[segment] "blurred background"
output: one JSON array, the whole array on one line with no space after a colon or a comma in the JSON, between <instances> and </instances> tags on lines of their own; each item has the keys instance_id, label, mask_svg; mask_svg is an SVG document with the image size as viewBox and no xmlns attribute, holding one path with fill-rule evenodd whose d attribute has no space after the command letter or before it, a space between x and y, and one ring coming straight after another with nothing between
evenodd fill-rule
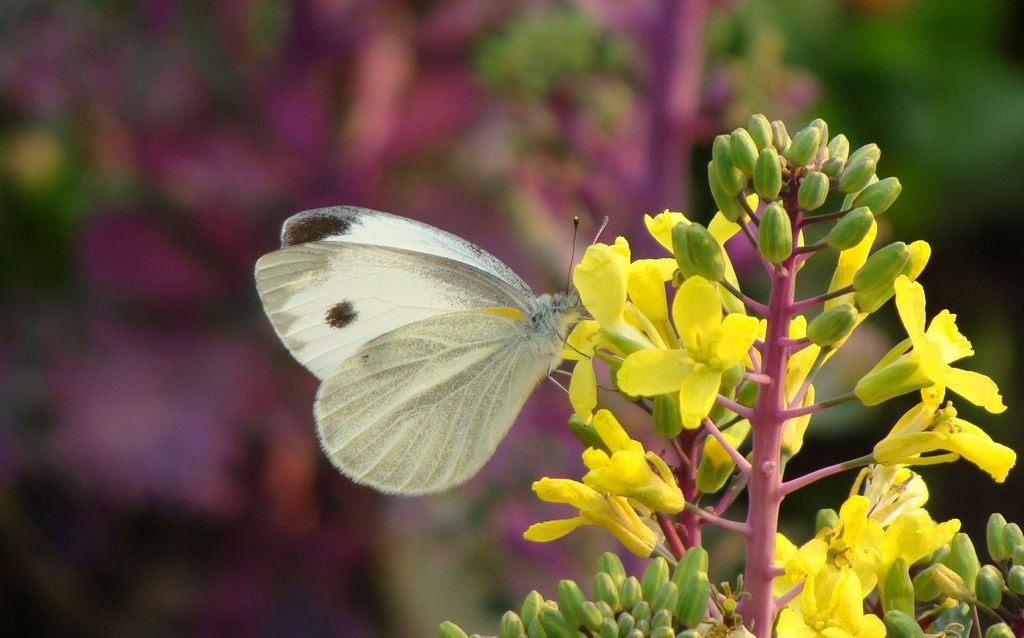
<instances>
[{"instance_id":1,"label":"blurred background","mask_svg":"<svg viewBox=\"0 0 1024 638\"><path fill-rule=\"evenodd\" d=\"M585 575L612 539L601 531L580 530L567 542L528 546L520 537L528 524L565 513L536 503L528 486L538 476L580 476L579 445L567 433L568 404L550 384L542 385L482 475L450 494L416 499L386 498L350 483L330 468L317 447L311 413L316 380L290 358L263 317L251 278L257 256L276 248L281 221L303 208L345 203L387 210L442 226L486 247L543 291L563 288L572 246L571 216L582 217L581 245L604 215L611 219L605 238L629 233L636 256L662 256L642 233L642 214L672 208L706 222L713 211L703 177L711 139L760 111L797 129L818 115L857 146L874 140L884 149L879 175L900 177L904 195L883 219L882 238L927 239L935 253L923 277L931 312L952 307L978 353L967 365L997 379L1010 410L1000 418L965 408L960 412L1018 450L1023 448L1020 354L1024 152L1024 11L1020 2L936 0L532 0L524 2L353 0L141 0L3 1L0 5L0 634L7 636L430 636L445 618L484 633L532 587L552 598L558 579ZM935 518L957 517L976 535L993 509L1024 520L1020 467L1003 486L964 463L927 470ZM850 406L815 422L795 472L863 453L913 401L909 397L870 411ZM844 370L823 377L819 396L842 391L901 335L891 306L858 332ZM840 502L850 483L840 477L786 502L787 531L800 536L812 507ZM757 291L758 274L739 245L733 255ZM618 410L626 422L644 420L627 406ZM736 564L713 565L725 577ZM735 539L711 537L727 550Z\"/></svg>"}]
</instances>

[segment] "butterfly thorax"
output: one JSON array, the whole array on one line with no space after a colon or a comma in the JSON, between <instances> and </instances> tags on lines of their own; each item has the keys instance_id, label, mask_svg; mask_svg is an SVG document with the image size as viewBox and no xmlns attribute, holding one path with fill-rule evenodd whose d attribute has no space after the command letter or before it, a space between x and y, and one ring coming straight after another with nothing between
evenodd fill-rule
<instances>
[{"instance_id":1,"label":"butterfly thorax","mask_svg":"<svg viewBox=\"0 0 1024 638\"><path fill-rule=\"evenodd\" d=\"M578 293L574 289L564 293L556 293L539 295L533 302L533 307L530 313L530 320L536 334L553 334L558 336L560 340L564 340L570 327L578 321L582 314L582 307Z\"/></svg>"}]
</instances>

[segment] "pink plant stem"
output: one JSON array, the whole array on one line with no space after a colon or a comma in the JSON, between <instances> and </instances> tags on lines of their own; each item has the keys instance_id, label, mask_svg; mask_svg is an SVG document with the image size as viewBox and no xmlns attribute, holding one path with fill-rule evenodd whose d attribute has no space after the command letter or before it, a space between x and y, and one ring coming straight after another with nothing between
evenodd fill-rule
<instances>
[{"instance_id":1,"label":"pink plant stem","mask_svg":"<svg viewBox=\"0 0 1024 638\"><path fill-rule=\"evenodd\" d=\"M796 255L775 268L773 272L761 373L770 377L773 382L761 388L750 419L753 431L753 459L748 488L749 497L747 546L744 584L749 596L741 605L740 611L747 627L759 638L770 638L776 613L772 584L779 511L783 497L780 456L781 438L786 422L785 374L790 353L786 346L793 312Z\"/></svg>"},{"instance_id":2,"label":"pink plant stem","mask_svg":"<svg viewBox=\"0 0 1024 638\"><path fill-rule=\"evenodd\" d=\"M681 558L685 551L685 548L681 540L673 522L665 514L657 514L657 521L662 531L669 549L673 555L677 560Z\"/></svg>"},{"instance_id":3,"label":"pink plant stem","mask_svg":"<svg viewBox=\"0 0 1024 638\"><path fill-rule=\"evenodd\" d=\"M863 457L824 467L804 475L783 483L782 488L783 493L787 495L816 481L846 470L864 466L872 462L873 458L870 454Z\"/></svg>"}]
</instances>

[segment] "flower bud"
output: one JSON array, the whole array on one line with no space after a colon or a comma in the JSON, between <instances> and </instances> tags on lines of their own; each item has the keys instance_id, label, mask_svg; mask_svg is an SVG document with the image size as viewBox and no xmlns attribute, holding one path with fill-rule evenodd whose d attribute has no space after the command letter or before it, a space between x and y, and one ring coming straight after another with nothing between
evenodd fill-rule
<instances>
[{"instance_id":1,"label":"flower bud","mask_svg":"<svg viewBox=\"0 0 1024 638\"><path fill-rule=\"evenodd\" d=\"M830 177L834 177L840 174L845 167L846 163L844 159L837 157L832 157L823 162L820 169L822 173Z\"/></svg>"},{"instance_id":2,"label":"flower bud","mask_svg":"<svg viewBox=\"0 0 1024 638\"><path fill-rule=\"evenodd\" d=\"M941 592L932 577L932 573L934 572L936 565L932 565L917 574L912 580L916 599L923 602L929 602L934 600L940 596Z\"/></svg>"},{"instance_id":3,"label":"flower bud","mask_svg":"<svg viewBox=\"0 0 1024 638\"><path fill-rule=\"evenodd\" d=\"M881 601L886 612L899 611L912 616L914 612L914 587L905 560L901 558L897 558L890 567L885 577L882 589Z\"/></svg>"},{"instance_id":4,"label":"flower bud","mask_svg":"<svg viewBox=\"0 0 1024 638\"><path fill-rule=\"evenodd\" d=\"M895 242L880 249L871 255L864 264L855 274L853 280L853 288L858 291L864 291L891 285L910 259L910 252L905 242Z\"/></svg>"},{"instance_id":5,"label":"flower bud","mask_svg":"<svg viewBox=\"0 0 1024 638\"><path fill-rule=\"evenodd\" d=\"M667 581L656 592L651 602L651 607L656 615L661 612L675 609L679 594L677 586L672 581Z\"/></svg>"},{"instance_id":6,"label":"flower bud","mask_svg":"<svg viewBox=\"0 0 1024 638\"><path fill-rule=\"evenodd\" d=\"M780 202L774 202L765 209L758 228L758 245L761 255L768 261L775 264L780 264L792 255L793 239L793 234L790 216Z\"/></svg>"},{"instance_id":7,"label":"flower bud","mask_svg":"<svg viewBox=\"0 0 1024 638\"><path fill-rule=\"evenodd\" d=\"M782 186L782 178L781 165L778 153L774 147L769 146L761 150L755 162L753 177L753 182L755 190L762 200L769 201L775 199L778 195Z\"/></svg>"},{"instance_id":8,"label":"flower bud","mask_svg":"<svg viewBox=\"0 0 1024 638\"><path fill-rule=\"evenodd\" d=\"M736 398L737 402L741 405L752 408L757 401L760 385L752 383L750 384L746 384L740 388L738 395Z\"/></svg>"},{"instance_id":9,"label":"flower bud","mask_svg":"<svg viewBox=\"0 0 1024 638\"><path fill-rule=\"evenodd\" d=\"M606 602L602 601L594 601L594 605L601 613L603 617L607 619L614 618L616 613Z\"/></svg>"},{"instance_id":10,"label":"flower bud","mask_svg":"<svg viewBox=\"0 0 1024 638\"><path fill-rule=\"evenodd\" d=\"M688 629L688 630L681 632L676 635L676 638L702 638L703 634L702 634L696 629Z\"/></svg>"},{"instance_id":11,"label":"flower bud","mask_svg":"<svg viewBox=\"0 0 1024 638\"><path fill-rule=\"evenodd\" d=\"M823 347L831 345L847 337L856 325L858 313L851 304L841 304L819 314L807 327L807 337L815 344Z\"/></svg>"},{"instance_id":12,"label":"flower bud","mask_svg":"<svg viewBox=\"0 0 1024 638\"><path fill-rule=\"evenodd\" d=\"M960 575L945 565L940 563L935 565L931 575L933 580L943 594L960 601L966 600L970 598L970 593Z\"/></svg>"},{"instance_id":13,"label":"flower bud","mask_svg":"<svg viewBox=\"0 0 1024 638\"><path fill-rule=\"evenodd\" d=\"M577 633L576 628L565 618L561 612L548 607L546 607L539 612L538 617L546 633L547 638L577 638Z\"/></svg>"},{"instance_id":14,"label":"flower bud","mask_svg":"<svg viewBox=\"0 0 1024 638\"><path fill-rule=\"evenodd\" d=\"M629 576L622 584L620 588L620 600L623 608L628 609L632 609L643 597L642 588L639 580L633 576Z\"/></svg>"},{"instance_id":15,"label":"flower bud","mask_svg":"<svg viewBox=\"0 0 1024 638\"><path fill-rule=\"evenodd\" d=\"M709 556L707 550L699 546L695 546L686 550L683 556L678 563L671 579L676 583L680 591L685 592L689 580L696 578L699 573L703 573L706 575L709 563Z\"/></svg>"},{"instance_id":16,"label":"flower bud","mask_svg":"<svg viewBox=\"0 0 1024 638\"><path fill-rule=\"evenodd\" d=\"M573 414L568 421L569 428L576 438L587 447L600 449L608 453L610 451L593 426L585 421L577 415Z\"/></svg>"},{"instance_id":17,"label":"flower bud","mask_svg":"<svg viewBox=\"0 0 1024 638\"><path fill-rule=\"evenodd\" d=\"M910 615L901 611L887 611L884 617L884 622L887 638L923 638L924 634L922 628L914 618Z\"/></svg>"},{"instance_id":18,"label":"flower bud","mask_svg":"<svg viewBox=\"0 0 1024 638\"><path fill-rule=\"evenodd\" d=\"M798 191L798 205L805 211L810 211L815 210L823 205L829 193L830 185L828 177L823 173L814 171L806 175L800 185Z\"/></svg>"},{"instance_id":19,"label":"flower bud","mask_svg":"<svg viewBox=\"0 0 1024 638\"><path fill-rule=\"evenodd\" d=\"M619 627L616 621L607 617L603 622L601 626L598 634L600 638L618 638L619 634Z\"/></svg>"},{"instance_id":20,"label":"flower bud","mask_svg":"<svg viewBox=\"0 0 1024 638\"><path fill-rule=\"evenodd\" d=\"M899 396L932 385L932 381L922 374L918 362L910 361L898 361L873 370L859 380L854 389L855 396L866 406L873 406L894 397Z\"/></svg>"},{"instance_id":21,"label":"flower bud","mask_svg":"<svg viewBox=\"0 0 1024 638\"><path fill-rule=\"evenodd\" d=\"M637 620L628 612L624 612L618 616L618 636L627 636L634 628Z\"/></svg>"},{"instance_id":22,"label":"flower bud","mask_svg":"<svg viewBox=\"0 0 1024 638\"><path fill-rule=\"evenodd\" d=\"M956 533L950 543L950 553L942 563L947 566L959 575L968 590L973 593L975 582L980 569L980 564L973 543L968 535L964 533Z\"/></svg>"},{"instance_id":23,"label":"flower bud","mask_svg":"<svg viewBox=\"0 0 1024 638\"><path fill-rule=\"evenodd\" d=\"M821 118L817 118L810 122L808 126L815 128L819 131L819 145L825 146L829 138L829 130L827 122Z\"/></svg>"},{"instance_id":24,"label":"flower bud","mask_svg":"<svg viewBox=\"0 0 1024 638\"><path fill-rule=\"evenodd\" d=\"M753 174L753 167L759 150L750 133L745 129L741 128L737 128L730 135L731 141L730 148L735 166L747 175Z\"/></svg>"},{"instance_id":25,"label":"flower bud","mask_svg":"<svg viewBox=\"0 0 1024 638\"><path fill-rule=\"evenodd\" d=\"M771 122L771 127L774 146L779 153L784 153L790 144L791 139L784 123L780 120L775 120Z\"/></svg>"},{"instance_id":26,"label":"flower bud","mask_svg":"<svg viewBox=\"0 0 1024 638\"><path fill-rule=\"evenodd\" d=\"M1000 622L989 627L986 631L985 638L1016 638L1017 634L1005 623Z\"/></svg>"},{"instance_id":27,"label":"flower bud","mask_svg":"<svg viewBox=\"0 0 1024 638\"><path fill-rule=\"evenodd\" d=\"M581 615L584 626L593 633L599 630L605 619L605 617L595 603L588 601L584 601L581 607ZM500 637L505 638L505 636Z\"/></svg>"},{"instance_id":28,"label":"flower bud","mask_svg":"<svg viewBox=\"0 0 1024 638\"><path fill-rule=\"evenodd\" d=\"M642 596L644 600L651 601L654 595L662 585L669 580L669 567L667 562L663 557L658 557L649 563L642 575L641 580Z\"/></svg>"},{"instance_id":29,"label":"flower bud","mask_svg":"<svg viewBox=\"0 0 1024 638\"><path fill-rule=\"evenodd\" d=\"M1021 527L1016 523L1011 523L1006 526L1003 531L1003 541L1007 551L1014 552L1019 548L1024 546L1024 533L1022 533Z\"/></svg>"},{"instance_id":30,"label":"flower bud","mask_svg":"<svg viewBox=\"0 0 1024 638\"><path fill-rule=\"evenodd\" d=\"M505 612L500 621L499 630L499 638L517 638L522 635L526 635L526 630L521 619L518 614L511 610Z\"/></svg>"},{"instance_id":31,"label":"flower bud","mask_svg":"<svg viewBox=\"0 0 1024 638\"><path fill-rule=\"evenodd\" d=\"M653 409L653 418L655 429L660 436L669 439L673 438L679 435L682 430L682 422L679 407L676 398L668 393L654 396Z\"/></svg>"},{"instance_id":32,"label":"flower bud","mask_svg":"<svg viewBox=\"0 0 1024 638\"><path fill-rule=\"evenodd\" d=\"M853 202L853 207L866 206L877 216L885 212L896 200L902 189L901 182L895 177L888 177L865 187L856 197Z\"/></svg>"},{"instance_id":33,"label":"flower bud","mask_svg":"<svg viewBox=\"0 0 1024 638\"><path fill-rule=\"evenodd\" d=\"M656 611L651 621L651 627L653 631L663 627L672 628L672 615L674 608L674 606L670 608L662 608ZM671 635L674 637L674 633Z\"/></svg>"},{"instance_id":34,"label":"flower bud","mask_svg":"<svg viewBox=\"0 0 1024 638\"><path fill-rule=\"evenodd\" d=\"M750 135L758 150L762 149L772 144L772 129L771 124L765 115L758 113L750 117L747 127Z\"/></svg>"},{"instance_id":35,"label":"flower bud","mask_svg":"<svg viewBox=\"0 0 1024 638\"><path fill-rule=\"evenodd\" d=\"M868 185L876 170L876 163L868 157L854 162L852 159L847 162L844 170L840 177L838 186L840 190L847 193L855 193L863 189Z\"/></svg>"},{"instance_id":36,"label":"flower bud","mask_svg":"<svg viewBox=\"0 0 1024 638\"><path fill-rule=\"evenodd\" d=\"M839 515L834 509L828 508L818 510L815 521L815 531L817 533L826 528L835 529L839 523Z\"/></svg>"},{"instance_id":37,"label":"flower bud","mask_svg":"<svg viewBox=\"0 0 1024 638\"><path fill-rule=\"evenodd\" d=\"M520 616L524 625L528 626L536 619L540 609L544 606L544 600L540 593L533 589L525 598L520 611Z\"/></svg>"},{"instance_id":38,"label":"flower bud","mask_svg":"<svg viewBox=\"0 0 1024 638\"><path fill-rule=\"evenodd\" d=\"M1002 575L998 568L992 565L984 565L978 573L975 585L975 593L977 598L981 603L990 608L998 607L1002 601L1002 596L1004 583Z\"/></svg>"},{"instance_id":39,"label":"flower bud","mask_svg":"<svg viewBox=\"0 0 1024 638\"><path fill-rule=\"evenodd\" d=\"M638 623L645 621L649 622L652 615L652 611L650 603L646 600L641 600L632 608L631 613Z\"/></svg>"},{"instance_id":40,"label":"flower bud","mask_svg":"<svg viewBox=\"0 0 1024 638\"><path fill-rule=\"evenodd\" d=\"M1024 565L1014 565L1009 570L1007 574L1007 587L1013 592L1017 594L1024 594Z\"/></svg>"},{"instance_id":41,"label":"flower bud","mask_svg":"<svg viewBox=\"0 0 1024 638\"><path fill-rule=\"evenodd\" d=\"M616 585L620 587L627 577L624 566L620 558L615 554L611 552L605 552L599 557L598 564L598 571L608 574Z\"/></svg>"},{"instance_id":42,"label":"flower bud","mask_svg":"<svg viewBox=\"0 0 1024 638\"><path fill-rule=\"evenodd\" d=\"M614 610L620 609L619 604L619 594L618 589L611 577L607 574L602 572L597 574L593 581L593 597L594 601L602 601L608 604Z\"/></svg>"},{"instance_id":43,"label":"flower bud","mask_svg":"<svg viewBox=\"0 0 1024 638\"><path fill-rule=\"evenodd\" d=\"M697 223L693 223L687 226L686 240L690 262L700 276L710 281L720 281L725 275L725 260L721 246L707 228Z\"/></svg>"},{"instance_id":44,"label":"flower bud","mask_svg":"<svg viewBox=\"0 0 1024 638\"><path fill-rule=\"evenodd\" d=\"M695 628L704 618L706 614L711 587L706 572L698 572L694 578L689 580L686 587L680 585L680 592L675 611L675 616L680 627Z\"/></svg>"},{"instance_id":45,"label":"flower bud","mask_svg":"<svg viewBox=\"0 0 1024 638\"><path fill-rule=\"evenodd\" d=\"M449 621L445 621L438 626L439 638L468 638L468 635L457 625Z\"/></svg>"},{"instance_id":46,"label":"flower bud","mask_svg":"<svg viewBox=\"0 0 1024 638\"><path fill-rule=\"evenodd\" d=\"M877 144L871 143L858 148L849 156L847 162L852 163L857 162L863 159L871 159L877 164L880 160L881 152Z\"/></svg>"},{"instance_id":47,"label":"flower bud","mask_svg":"<svg viewBox=\"0 0 1024 638\"><path fill-rule=\"evenodd\" d=\"M680 222L673 227L671 233L673 253L681 274L686 278L699 274L691 258L689 247L688 230L690 225L684 222Z\"/></svg>"},{"instance_id":48,"label":"flower bud","mask_svg":"<svg viewBox=\"0 0 1024 638\"><path fill-rule=\"evenodd\" d=\"M988 520L986 530L986 541L988 553L993 560L1000 562L1007 560L1012 556L1012 552L1008 551L1004 542L1003 535L1003 531L1007 524L1006 520L1000 513L993 513Z\"/></svg>"},{"instance_id":49,"label":"flower bud","mask_svg":"<svg viewBox=\"0 0 1024 638\"><path fill-rule=\"evenodd\" d=\"M582 606L586 598L580 587L574 581L566 579L559 582L556 596L559 610L568 624L575 628L583 625Z\"/></svg>"},{"instance_id":50,"label":"flower bud","mask_svg":"<svg viewBox=\"0 0 1024 638\"><path fill-rule=\"evenodd\" d=\"M720 182L715 176L714 172L713 163L708 163L709 185L713 199L724 217L730 221L735 222L745 215L746 211L741 203L735 193L731 194ZM780 176L780 189L781 187L781 174Z\"/></svg>"},{"instance_id":51,"label":"flower bud","mask_svg":"<svg viewBox=\"0 0 1024 638\"><path fill-rule=\"evenodd\" d=\"M810 126L801 130L793 137L792 141L784 153L791 166L802 166L807 164L813 160L820 144L820 129Z\"/></svg>"},{"instance_id":52,"label":"flower bud","mask_svg":"<svg viewBox=\"0 0 1024 638\"><path fill-rule=\"evenodd\" d=\"M732 474L735 468L735 463L718 441L712 437L707 437L704 444L701 461L698 467L695 483L698 490L705 494L712 494L721 489Z\"/></svg>"},{"instance_id":53,"label":"flower bud","mask_svg":"<svg viewBox=\"0 0 1024 638\"><path fill-rule=\"evenodd\" d=\"M731 135L719 135L715 138L712 148L712 173L727 192L732 195L738 194L746 184L746 178L736 165L731 153Z\"/></svg>"},{"instance_id":54,"label":"flower bud","mask_svg":"<svg viewBox=\"0 0 1024 638\"><path fill-rule=\"evenodd\" d=\"M649 635L650 638L675 638L676 634L672 628L667 626L661 626L663 627L652 628L651 632Z\"/></svg>"},{"instance_id":55,"label":"flower bud","mask_svg":"<svg viewBox=\"0 0 1024 638\"><path fill-rule=\"evenodd\" d=\"M838 134L829 141L827 147L830 159L839 159L844 162L848 159L850 147L847 137L843 134Z\"/></svg>"},{"instance_id":56,"label":"flower bud","mask_svg":"<svg viewBox=\"0 0 1024 638\"><path fill-rule=\"evenodd\" d=\"M1017 547L1014 551L1011 560L1012 563L1016 565L1024 565L1024 547Z\"/></svg>"},{"instance_id":57,"label":"flower bud","mask_svg":"<svg viewBox=\"0 0 1024 638\"><path fill-rule=\"evenodd\" d=\"M861 207L852 210L842 217L831 230L826 237L826 241L831 248L838 250L846 250L855 246L861 242L870 230L874 221L874 216L868 207Z\"/></svg>"}]
</instances>

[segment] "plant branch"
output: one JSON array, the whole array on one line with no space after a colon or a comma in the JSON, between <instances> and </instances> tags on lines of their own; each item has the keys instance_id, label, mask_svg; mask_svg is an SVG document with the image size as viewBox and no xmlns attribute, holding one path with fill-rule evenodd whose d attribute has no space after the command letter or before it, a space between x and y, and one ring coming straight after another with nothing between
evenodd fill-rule
<instances>
[{"instance_id":1,"label":"plant branch","mask_svg":"<svg viewBox=\"0 0 1024 638\"><path fill-rule=\"evenodd\" d=\"M707 523L718 526L724 529L740 533L745 535L749 533L749 526L745 523L724 518L716 514L709 510L704 509L690 503L685 503L685 509Z\"/></svg>"},{"instance_id":2,"label":"plant branch","mask_svg":"<svg viewBox=\"0 0 1024 638\"><path fill-rule=\"evenodd\" d=\"M749 408L740 404L720 394L716 398L716 403L742 417L749 419L753 415L753 411Z\"/></svg>"},{"instance_id":3,"label":"plant branch","mask_svg":"<svg viewBox=\"0 0 1024 638\"><path fill-rule=\"evenodd\" d=\"M750 463L746 459L724 436L722 433L710 418L705 418L702 423L704 427L719 443L732 459L742 474L749 476L751 469Z\"/></svg>"},{"instance_id":4,"label":"plant branch","mask_svg":"<svg viewBox=\"0 0 1024 638\"><path fill-rule=\"evenodd\" d=\"M763 317L768 313L768 307L764 304L753 299L741 291L723 278L718 283L746 306Z\"/></svg>"},{"instance_id":5,"label":"plant branch","mask_svg":"<svg viewBox=\"0 0 1024 638\"><path fill-rule=\"evenodd\" d=\"M800 312L815 306L829 300L837 298L851 293L856 292L853 286L849 285L842 288L802 300L796 302L792 304L791 310L795 312Z\"/></svg>"},{"instance_id":6,"label":"plant branch","mask_svg":"<svg viewBox=\"0 0 1024 638\"><path fill-rule=\"evenodd\" d=\"M799 477L787 481L782 484L782 490L783 494L787 495L806 486L819 480L847 470L862 467L874 461L873 455L867 455L840 463L824 467Z\"/></svg>"}]
</instances>

